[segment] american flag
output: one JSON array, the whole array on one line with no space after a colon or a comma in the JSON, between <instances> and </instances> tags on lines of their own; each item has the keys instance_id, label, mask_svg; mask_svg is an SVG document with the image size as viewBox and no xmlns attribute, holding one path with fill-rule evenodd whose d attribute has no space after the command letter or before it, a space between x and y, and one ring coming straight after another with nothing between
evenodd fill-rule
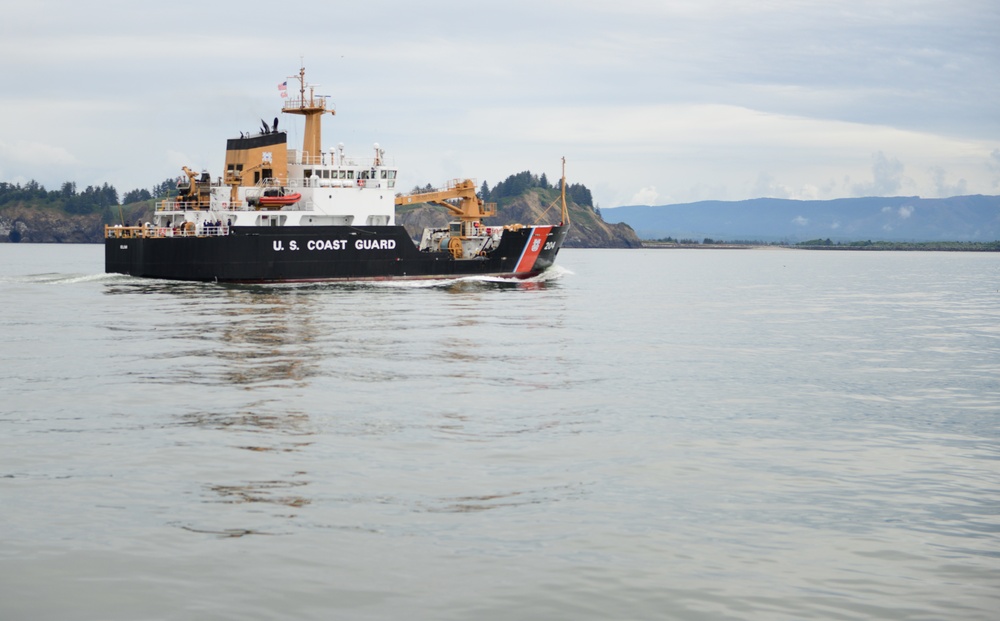
<instances>
[{"instance_id":1,"label":"american flag","mask_svg":"<svg viewBox=\"0 0 1000 621\"><path fill-rule=\"evenodd\" d=\"M284 98L288 96L287 93L287 81L286 81L279 84L278 83L278 88L280 95L280 96Z\"/></svg>"}]
</instances>

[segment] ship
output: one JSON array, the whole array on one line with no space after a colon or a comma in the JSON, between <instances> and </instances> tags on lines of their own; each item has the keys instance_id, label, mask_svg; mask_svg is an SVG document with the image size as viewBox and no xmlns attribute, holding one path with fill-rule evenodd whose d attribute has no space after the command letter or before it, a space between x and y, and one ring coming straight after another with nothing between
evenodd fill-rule
<instances>
[{"instance_id":1,"label":"ship","mask_svg":"<svg viewBox=\"0 0 1000 621\"><path fill-rule=\"evenodd\" d=\"M397 191L398 170L377 143L369 157L347 156L342 143L331 149L322 149L322 119L337 114L326 96L315 94L316 85L307 83L304 66L288 80L298 80L298 97L288 97L287 81L278 87L285 100L280 112L304 117L302 150L291 148L276 116L272 124L262 120L259 129L227 140L224 175L213 179L210 174L183 167L184 176L178 179L176 196L157 202L150 222L105 226L105 272L147 278L228 283L312 282L450 278L481 276L517 279L533 278L552 267L570 227L566 198L565 157L562 163L559 221L546 224L488 224L483 220L496 215L496 205L478 197L474 179L455 179L440 186L404 194ZM411 238L404 226L396 223L395 207L426 203L439 206L449 214L448 227L426 228L420 238Z\"/></svg>"}]
</instances>

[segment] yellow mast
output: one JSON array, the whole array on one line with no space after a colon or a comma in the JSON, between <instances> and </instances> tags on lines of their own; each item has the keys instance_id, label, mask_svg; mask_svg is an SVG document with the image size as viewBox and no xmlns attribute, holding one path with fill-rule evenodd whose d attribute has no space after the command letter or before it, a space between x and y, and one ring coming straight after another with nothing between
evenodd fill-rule
<instances>
[{"instance_id":1,"label":"yellow mast","mask_svg":"<svg viewBox=\"0 0 1000 621\"><path fill-rule=\"evenodd\" d=\"M314 85L309 85L309 95L307 99L305 92L307 84L304 78L305 70L302 66L298 76L288 76L292 79L298 79L300 83L300 97L286 102L282 109L282 113L305 115L305 126L302 151L304 155L312 157L319 157L322 148L321 137L321 116L325 113L335 114L335 110L327 110L325 98L314 96Z\"/></svg>"},{"instance_id":2,"label":"yellow mast","mask_svg":"<svg viewBox=\"0 0 1000 621\"><path fill-rule=\"evenodd\" d=\"M565 172L566 160L564 156L562 159L561 195L561 225L568 226L570 223L569 212L566 200L566 176Z\"/></svg>"}]
</instances>

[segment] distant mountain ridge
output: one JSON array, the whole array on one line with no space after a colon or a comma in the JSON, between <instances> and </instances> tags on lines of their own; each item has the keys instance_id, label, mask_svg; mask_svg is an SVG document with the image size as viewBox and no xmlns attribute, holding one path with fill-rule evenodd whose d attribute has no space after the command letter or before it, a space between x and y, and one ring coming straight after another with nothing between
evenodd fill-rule
<instances>
[{"instance_id":1,"label":"distant mountain ridge","mask_svg":"<svg viewBox=\"0 0 1000 621\"><path fill-rule=\"evenodd\" d=\"M628 223L642 239L702 239L778 241L798 242L818 238L836 241L872 240L893 241L1000 241L1000 196L971 195L936 199L913 197L873 197L810 201L768 198L739 201L711 201L655 206L626 206L602 209L602 216L607 223Z\"/></svg>"}]
</instances>

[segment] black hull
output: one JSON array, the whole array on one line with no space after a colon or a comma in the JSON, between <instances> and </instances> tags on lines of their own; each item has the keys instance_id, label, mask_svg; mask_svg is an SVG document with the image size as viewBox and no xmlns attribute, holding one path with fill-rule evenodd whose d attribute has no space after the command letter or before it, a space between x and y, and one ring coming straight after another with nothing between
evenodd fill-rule
<instances>
[{"instance_id":1,"label":"black hull","mask_svg":"<svg viewBox=\"0 0 1000 621\"><path fill-rule=\"evenodd\" d=\"M106 238L105 243L105 271L140 277L193 281L210 281L244 283L413 279L485 275L518 278L527 278L538 274L552 265L568 231L568 226L543 226L504 231L498 247L485 257L454 259L450 252L420 252L402 226L303 226L299 227L232 227L231 234L222 236L186 237Z\"/></svg>"}]
</instances>

